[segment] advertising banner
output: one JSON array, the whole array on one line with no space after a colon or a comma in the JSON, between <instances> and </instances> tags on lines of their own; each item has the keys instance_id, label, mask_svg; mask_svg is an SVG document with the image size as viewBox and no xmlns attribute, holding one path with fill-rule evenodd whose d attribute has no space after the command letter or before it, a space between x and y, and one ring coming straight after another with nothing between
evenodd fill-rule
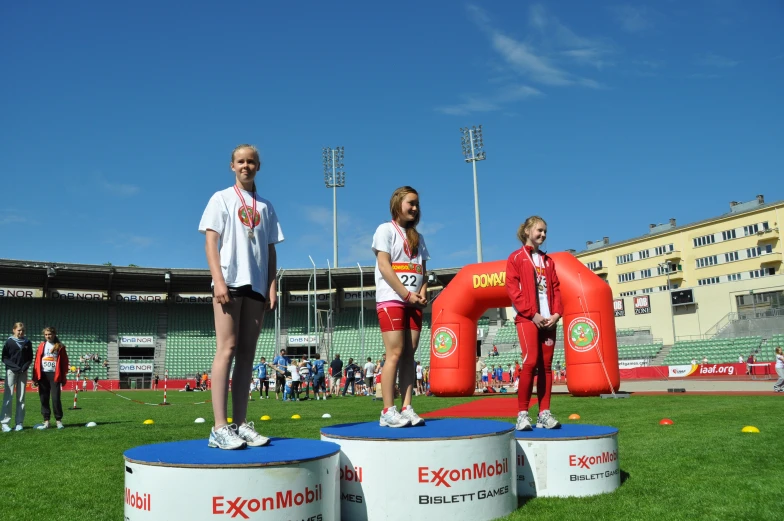
<instances>
[{"instance_id":1,"label":"advertising banner","mask_svg":"<svg viewBox=\"0 0 784 521\"><path fill-rule=\"evenodd\" d=\"M701 364L689 365L669 366L669 376L672 378L681 378L737 376L745 375L746 364L735 363L733 364ZM764 363L760 369L767 369ZM764 374L761 370L760 373L753 374Z\"/></svg>"},{"instance_id":2,"label":"advertising banner","mask_svg":"<svg viewBox=\"0 0 784 521\"><path fill-rule=\"evenodd\" d=\"M647 294L642 296L637 296L633 297L635 315L647 314L651 313L650 298Z\"/></svg>"},{"instance_id":3,"label":"advertising banner","mask_svg":"<svg viewBox=\"0 0 784 521\"><path fill-rule=\"evenodd\" d=\"M313 303L313 293L305 291L290 291L288 294L288 305L308 305ZM329 303L331 295L334 295L336 290L333 290L331 294L328 290L319 290L316 295L317 302L327 304Z\"/></svg>"},{"instance_id":4,"label":"advertising banner","mask_svg":"<svg viewBox=\"0 0 784 521\"><path fill-rule=\"evenodd\" d=\"M124 347L155 347L155 337L151 335L147 336L121 336L119 339L119 346Z\"/></svg>"},{"instance_id":5,"label":"advertising banner","mask_svg":"<svg viewBox=\"0 0 784 521\"><path fill-rule=\"evenodd\" d=\"M9 287L0 287L0 298L43 298L43 290L39 288L10 287Z\"/></svg>"},{"instance_id":6,"label":"advertising banner","mask_svg":"<svg viewBox=\"0 0 784 521\"><path fill-rule=\"evenodd\" d=\"M161 303L167 301L167 293L148 293L126 292L112 292L112 298L114 302L146 302Z\"/></svg>"},{"instance_id":7,"label":"advertising banner","mask_svg":"<svg viewBox=\"0 0 784 521\"><path fill-rule=\"evenodd\" d=\"M624 298L618 299L613 299L614 315L616 317L621 317L625 316L625 311Z\"/></svg>"},{"instance_id":8,"label":"advertising banner","mask_svg":"<svg viewBox=\"0 0 784 521\"><path fill-rule=\"evenodd\" d=\"M288 346L302 346L306 345L315 346L319 345L319 335L288 335Z\"/></svg>"},{"instance_id":9,"label":"advertising banner","mask_svg":"<svg viewBox=\"0 0 784 521\"><path fill-rule=\"evenodd\" d=\"M174 293L174 299L175 303L180 304L212 304L212 293Z\"/></svg>"},{"instance_id":10,"label":"advertising banner","mask_svg":"<svg viewBox=\"0 0 784 521\"><path fill-rule=\"evenodd\" d=\"M628 369L641 367L645 367L649 365L649 359L619 359L618 364L620 369Z\"/></svg>"},{"instance_id":11,"label":"advertising banner","mask_svg":"<svg viewBox=\"0 0 784 521\"><path fill-rule=\"evenodd\" d=\"M344 302L352 302L359 301L363 299L366 301L375 301L376 295L376 289L367 289L363 291L359 290L345 290L343 296Z\"/></svg>"},{"instance_id":12,"label":"advertising banner","mask_svg":"<svg viewBox=\"0 0 784 521\"><path fill-rule=\"evenodd\" d=\"M108 293L109 292L97 290L62 289L55 289L50 291L50 298L57 300L80 301L102 301L110 299Z\"/></svg>"},{"instance_id":13,"label":"advertising banner","mask_svg":"<svg viewBox=\"0 0 784 521\"><path fill-rule=\"evenodd\" d=\"M122 363L122 361L119 365L119 373L153 373L153 363L140 363L136 362L130 363Z\"/></svg>"}]
</instances>

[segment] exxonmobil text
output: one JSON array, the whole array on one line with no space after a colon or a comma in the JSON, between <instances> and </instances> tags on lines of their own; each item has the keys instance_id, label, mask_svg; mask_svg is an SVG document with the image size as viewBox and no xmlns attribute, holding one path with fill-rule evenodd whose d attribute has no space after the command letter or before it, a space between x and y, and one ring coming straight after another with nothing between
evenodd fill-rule
<instances>
[{"instance_id":1,"label":"exxonmobil text","mask_svg":"<svg viewBox=\"0 0 784 521\"><path fill-rule=\"evenodd\" d=\"M265 497L247 499L239 496L232 500L223 496L212 496L212 511L213 515L224 514L234 518L238 516L243 519L249 519L248 513L254 513L260 510L264 511L288 508L321 501L323 493L321 484L317 484L313 489L305 487L304 491L296 491L290 490L277 492L273 495Z\"/></svg>"},{"instance_id":2,"label":"exxonmobil text","mask_svg":"<svg viewBox=\"0 0 784 521\"><path fill-rule=\"evenodd\" d=\"M443 467L438 469L432 469L426 466L418 467L418 483L435 483L436 486L442 486L451 487L453 483L484 478L507 473L509 472L508 458L503 458L502 460L488 463L488 462L475 463L471 466L463 468L447 469Z\"/></svg>"}]
</instances>

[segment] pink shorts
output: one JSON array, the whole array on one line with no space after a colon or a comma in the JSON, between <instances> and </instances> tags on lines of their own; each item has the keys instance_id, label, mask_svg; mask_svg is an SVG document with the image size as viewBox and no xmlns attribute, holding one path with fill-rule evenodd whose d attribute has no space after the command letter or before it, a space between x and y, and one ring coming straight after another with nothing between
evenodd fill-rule
<instances>
[{"instance_id":1,"label":"pink shorts","mask_svg":"<svg viewBox=\"0 0 784 521\"><path fill-rule=\"evenodd\" d=\"M384 332L408 330L421 331L422 319L422 310L418 308L403 305L401 302L395 301L377 303L377 313L382 334Z\"/></svg>"}]
</instances>

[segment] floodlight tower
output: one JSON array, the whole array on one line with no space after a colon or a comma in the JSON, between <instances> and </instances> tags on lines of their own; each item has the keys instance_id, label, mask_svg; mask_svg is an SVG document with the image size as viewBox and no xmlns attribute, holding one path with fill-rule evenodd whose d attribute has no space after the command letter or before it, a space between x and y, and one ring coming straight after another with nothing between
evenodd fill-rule
<instances>
[{"instance_id":1,"label":"floodlight tower","mask_svg":"<svg viewBox=\"0 0 784 521\"><path fill-rule=\"evenodd\" d=\"M462 149L465 157L465 161L472 163L473 167L474 202L475 210L476 240L477 246L477 262L483 262L479 205L476 162L487 159L483 146L482 125L470 127L460 128Z\"/></svg>"},{"instance_id":2,"label":"floodlight tower","mask_svg":"<svg viewBox=\"0 0 784 521\"><path fill-rule=\"evenodd\" d=\"M334 149L327 147L322 148L322 155L324 171L324 180L327 188L332 188L333 192L333 260L334 268L338 268L338 243L337 220L337 200L336 189L345 186L344 155L344 147L337 147Z\"/></svg>"}]
</instances>

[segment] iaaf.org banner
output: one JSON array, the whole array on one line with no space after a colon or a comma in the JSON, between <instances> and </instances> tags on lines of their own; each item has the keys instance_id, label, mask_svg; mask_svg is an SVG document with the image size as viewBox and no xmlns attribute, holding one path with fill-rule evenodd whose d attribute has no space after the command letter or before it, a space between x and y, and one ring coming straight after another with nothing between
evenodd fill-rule
<instances>
[{"instance_id":1,"label":"iaaf.org banner","mask_svg":"<svg viewBox=\"0 0 784 521\"><path fill-rule=\"evenodd\" d=\"M288 338L288 345L293 346L308 345L315 346L319 344L319 335L289 335Z\"/></svg>"},{"instance_id":2,"label":"iaaf.org banner","mask_svg":"<svg viewBox=\"0 0 784 521\"><path fill-rule=\"evenodd\" d=\"M114 302L148 302L159 303L166 302L168 298L167 293L148 293L126 292L112 292L112 298Z\"/></svg>"},{"instance_id":3,"label":"iaaf.org banner","mask_svg":"<svg viewBox=\"0 0 784 521\"><path fill-rule=\"evenodd\" d=\"M119 339L119 345L122 347L155 347L155 337L151 335L149 336L121 336Z\"/></svg>"},{"instance_id":4,"label":"iaaf.org banner","mask_svg":"<svg viewBox=\"0 0 784 521\"><path fill-rule=\"evenodd\" d=\"M12 287L0 287L0 298L43 298L43 290L38 288Z\"/></svg>"},{"instance_id":5,"label":"iaaf.org banner","mask_svg":"<svg viewBox=\"0 0 784 521\"><path fill-rule=\"evenodd\" d=\"M702 377L721 376L733 376L745 374L745 364L702 364L688 365L668 366L668 373L670 378Z\"/></svg>"},{"instance_id":6,"label":"iaaf.org banner","mask_svg":"<svg viewBox=\"0 0 784 521\"><path fill-rule=\"evenodd\" d=\"M62 289L57 289L49 291L50 298L57 300L82 301L102 301L110 299L108 293L109 292L97 290Z\"/></svg>"},{"instance_id":7,"label":"iaaf.org banner","mask_svg":"<svg viewBox=\"0 0 784 521\"><path fill-rule=\"evenodd\" d=\"M649 359L625 359L623 360L618 360L619 369L628 369L640 367L645 367L649 366Z\"/></svg>"},{"instance_id":8,"label":"iaaf.org banner","mask_svg":"<svg viewBox=\"0 0 784 521\"><path fill-rule=\"evenodd\" d=\"M153 363L119 363L119 373L153 373Z\"/></svg>"}]
</instances>

